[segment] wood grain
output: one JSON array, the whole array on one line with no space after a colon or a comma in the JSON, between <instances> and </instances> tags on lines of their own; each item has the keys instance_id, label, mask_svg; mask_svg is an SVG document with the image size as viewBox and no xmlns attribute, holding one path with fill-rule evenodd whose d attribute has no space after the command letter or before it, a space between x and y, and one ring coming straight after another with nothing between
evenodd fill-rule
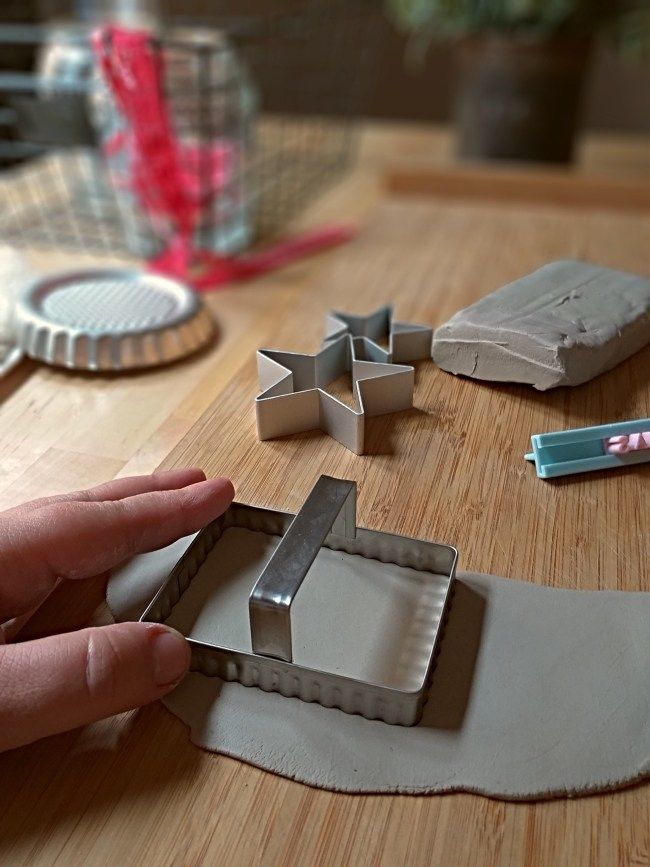
<instances>
[{"instance_id":1,"label":"wood grain","mask_svg":"<svg viewBox=\"0 0 650 867\"><path fill-rule=\"evenodd\" d=\"M588 211L444 200L391 199L380 204L380 149L312 213L320 219L346 214L366 221L356 243L254 283L214 295L210 302L221 328L221 339L208 352L185 364L141 376L94 378L31 367L6 387L0 412L1 500L6 504L47 491L93 483L101 475L150 470L173 448L164 465L199 463L211 474L226 473L235 479L240 500L295 510L321 471L359 480L359 522L370 527L450 542L460 548L461 566L563 587L649 590L649 466L542 483L523 459L530 433L650 414L650 348L586 386L543 394L524 387L481 383L452 377L428 362L417 364L415 410L368 423L369 455L357 458L319 432L261 444L256 440L252 400L257 390L254 350L261 346L314 351L322 337L323 314L330 306L361 312L392 299L399 318L436 324L486 292L554 258L572 256L648 274L648 217L596 209ZM428 797L342 795L312 789L192 746L181 723L156 705L0 756L0 864L76 864L498 865L646 865L650 857L650 788L641 784L618 793L542 803L504 803L468 794ZM35 634L79 621L81 600L64 587L32 627ZM91 612L99 600L96 590L87 596ZM423 145L403 136L404 150Z\"/></svg>"},{"instance_id":2,"label":"wood grain","mask_svg":"<svg viewBox=\"0 0 650 867\"><path fill-rule=\"evenodd\" d=\"M404 168L396 165L387 174L387 188L392 194L478 199L559 206L650 211L650 182L594 177L572 173L568 170L551 172L541 169L535 171L520 168L494 169L472 167L454 170L410 167Z\"/></svg>"}]
</instances>

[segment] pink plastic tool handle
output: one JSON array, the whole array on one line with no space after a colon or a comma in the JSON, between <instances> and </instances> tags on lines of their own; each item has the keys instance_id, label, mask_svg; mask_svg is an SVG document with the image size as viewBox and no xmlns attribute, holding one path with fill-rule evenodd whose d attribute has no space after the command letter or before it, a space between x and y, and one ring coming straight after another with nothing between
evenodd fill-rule
<instances>
[{"instance_id":1,"label":"pink plastic tool handle","mask_svg":"<svg viewBox=\"0 0 650 867\"><path fill-rule=\"evenodd\" d=\"M650 431L646 432L642 432L625 435L614 436L605 439L604 444L606 453L611 454L624 454L635 451L650 449Z\"/></svg>"}]
</instances>

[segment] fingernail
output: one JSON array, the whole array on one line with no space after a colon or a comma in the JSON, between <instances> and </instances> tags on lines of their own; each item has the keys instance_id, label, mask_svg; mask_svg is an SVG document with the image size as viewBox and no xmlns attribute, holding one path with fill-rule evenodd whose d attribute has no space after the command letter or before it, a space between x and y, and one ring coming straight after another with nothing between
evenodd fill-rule
<instances>
[{"instance_id":1,"label":"fingernail","mask_svg":"<svg viewBox=\"0 0 650 867\"><path fill-rule=\"evenodd\" d=\"M235 495L235 490L233 484L231 480L225 477L218 477L211 480L232 500Z\"/></svg>"},{"instance_id":2,"label":"fingernail","mask_svg":"<svg viewBox=\"0 0 650 867\"><path fill-rule=\"evenodd\" d=\"M154 681L159 686L169 686L176 683L187 672L190 661L190 648L185 639L175 630L168 628L157 628L152 638L152 643L154 662Z\"/></svg>"}]
</instances>

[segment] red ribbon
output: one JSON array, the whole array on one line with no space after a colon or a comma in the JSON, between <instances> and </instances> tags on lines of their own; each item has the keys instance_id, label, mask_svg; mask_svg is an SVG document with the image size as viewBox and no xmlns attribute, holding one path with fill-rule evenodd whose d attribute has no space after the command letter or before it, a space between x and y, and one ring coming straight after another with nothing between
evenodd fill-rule
<instances>
[{"instance_id":1,"label":"red ribbon","mask_svg":"<svg viewBox=\"0 0 650 867\"><path fill-rule=\"evenodd\" d=\"M237 160L236 144L216 141L205 146L183 144L174 136L162 87L164 63L161 53L152 49L150 33L110 25L93 34L93 46L107 84L127 127L104 144L105 153L112 155L125 148L130 163L128 184L142 208L169 239L166 249L149 263L149 269L185 280L201 292L235 281L248 279L277 268L305 255L319 251L351 239L355 233L353 229L339 226L326 227L298 235L263 251L243 257L224 256L195 248L192 239L203 205L228 183Z\"/></svg>"}]
</instances>

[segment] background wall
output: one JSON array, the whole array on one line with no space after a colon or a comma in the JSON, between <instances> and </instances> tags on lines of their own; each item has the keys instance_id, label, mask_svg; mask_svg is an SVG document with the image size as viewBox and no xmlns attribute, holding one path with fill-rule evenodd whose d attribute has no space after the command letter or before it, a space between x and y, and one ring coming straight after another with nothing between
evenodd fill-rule
<instances>
[{"instance_id":1,"label":"background wall","mask_svg":"<svg viewBox=\"0 0 650 867\"><path fill-rule=\"evenodd\" d=\"M443 121L449 118L453 80L453 50L449 44L434 44L429 51L425 68L417 73L406 70L404 62L405 38L373 10L368 9L369 18L378 18L377 26L382 42L376 80L370 98L369 110L372 114ZM596 49L586 88L584 110L585 125L590 128L650 132L650 63L633 63L622 59L605 44L599 44Z\"/></svg>"},{"instance_id":2,"label":"background wall","mask_svg":"<svg viewBox=\"0 0 650 867\"><path fill-rule=\"evenodd\" d=\"M380 117L441 121L449 119L453 81L453 50L449 44L432 45L425 67L419 72L408 71L404 63L406 39L385 19L382 0L349 0L348 4L332 3L333 7L361 8L361 15L367 22L368 39L379 41L376 69L364 100L364 114ZM587 128L650 132L650 63L640 64L623 61L605 46L599 46L594 58L585 96L584 119ZM265 14L306 4L304 0L158 0L163 12L190 22L206 21L217 24L223 15ZM112 0L0 0L0 21L39 20L47 13L59 12L67 6L113 6ZM25 52L0 48L0 68L14 68L24 62ZM280 108L284 94L273 92L270 103ZM329 0L310 0L315 5L327 6ZM354 40L350 40L350 50L357 50ZM316 50L327 50L327 46L318 46ZM345 57L340 62L345 68Z\"/></svg>"},{"instance_id":3,"label":"background wall","mask_svg":"<svg viewBox=\"0 0 650 867\"><path fill-rule=\"evenodd\" d=\"M449 119L453 82L453 48L448 44L436 44L430 49L425 67L419 72L408 71L404 62L406 38L398 32L384 14L382 0L350 0L349 9L361 7L361 13L367 20L368 37L379 42L378 61L374 80L368 92L367 113L372 116L443 121ZM584 117L587 128L650 132L650 63L632 63L621 59L604 45L598 45L585 93ZM222 14L266 13L300 5L303 0L160 0L166 11L176 16L217 21ZM316 6L320 0L311 0Z\"/></svg>"}]
</instances>

